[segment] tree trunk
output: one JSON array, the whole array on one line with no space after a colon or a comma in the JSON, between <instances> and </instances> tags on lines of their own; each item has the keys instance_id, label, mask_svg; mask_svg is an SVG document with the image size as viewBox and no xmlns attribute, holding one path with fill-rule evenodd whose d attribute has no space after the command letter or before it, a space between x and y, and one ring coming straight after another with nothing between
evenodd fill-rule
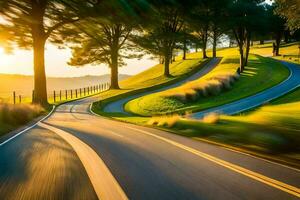
<instances>
[{"instance_id":1,"label":"tree trunk","mask_svg":"<svg viewBox=\"0 0 300 200\"><path fill-rule=\"evenodd\" d=\"M33 41L33 49L34 55L33 59L34 63L34 94L32 102L38 104L39 104L45 107L49 105L48 103L47 96L46 74L45 73L45 63L44 59L45 45L47 37L45 32L43 23L46 6L46 1L31 1L31 4L32 8L31 13L30 13L35 21L36 22L32 24L31 29L31 33Z\"/></svg>"},{"instance_id":2,"label":"tree trunk","mask_svg":"<svg viewBox=\"0 0 300 200\"><path fill-rule=\"evenodd\" d=\"M280 55L279 51L280 49L281 37L282 35L279 31L276 35L275 43L276 41L275 50L275 56L279 56Z\"/></svg>"},{"instance_id":3,"label":"tree trunk","mask_svg":"<svg viewBox=\"0 0 300 200\"><path fill-rule=\"evenodd\" d=\"M186 51L187 49L186 44L186 40L184 37L183 46L183 60L186 60Z\"/></svg>"},{"instance_id":4,"label":"tree trunk","mask_svg":"<svg viewBox=\"0 0 300 200\"><path fill-rule=\"evenodd\" d=\"M217 46L217 32L215 29L213 32L213 58L216 58L217 56L216 50Z\"/></svg>"},{"instance_id":5,"label":"tree trunk","mask_svg":"<svg viewBox=\"0 0 300 200\"><path fill-rule=\"evenodd\" d=\"M35 36L34 38L33 36L33 41L34 61L34 92L33 103L39 104L43 106L48 106L47 93L46 79L45 68L44 56L45 46L45 39L41 38L42 37Z\"/></svg>"},{"instance_id":6,"label":"tree trunk","mask_svg":"<svg viewBox=\"0 0 300 200\"><path fill-rule=\"evenodd\" d=\"M118 79L118 52L113 52L111 58L111 67L110 65L111 69L111 82L110 89L121 89L119 88ZM116 51L118 50L113 50Z\"/></svg>"},{"instance_id":7,"label":"tree trunk","mask_svg":"<svg viewBox=\"0 0 300 200\"><path fill-rule=\"evenodd\" d=\"M251 34L251 32L249 32L247 33L246 44L246 53L245 51L246 56L245 54L244 66L247 66L248 64L248 60L250 49Z\"/></svg>"},{"instance_id":8,"label":"tree trunk","mask_svg":"<svg viewBox=\"0 0 300 200\"><path fill-rule=\"evenodd\" d=\"M245 65L244 56L244 52L243 47L240 47L240 72L242 73L244 71Z\"/></svg>"},{"instance_id":9,"label":"tree trunk","mask_svg":"<svg viewBox=\"0 0 300 200\"><path fill-rule=\"evenodd\" d=\"M284 41L285 43L289 43L289 38L290 34L289 31L285 31L284 34Z\"/></svg>"},{"instance_id":10,"label":"tree trunk","mask_svg":"<svg viewBox=\"0 0 300 200\"><path fill-rule=\"evenodd\" d=\"M170 56L168 52L166 52L164 58L165 62L164 63L164 76L168 76L166 77L170 76L169 66L170 64Z\"/></svg>"},{"instance_id":11,"label":"tree trunk","mask_svg":"<svg viewBox=\"0 0 300 200\"><path fill-rule=\"evenodd\" d=\"M202 38L203 42L203 49L202 47L203 54L203 58L208 58L206 53L207 39L207 31L204 32L206 33L204 33Z\"/></svg>"}]
</instances>

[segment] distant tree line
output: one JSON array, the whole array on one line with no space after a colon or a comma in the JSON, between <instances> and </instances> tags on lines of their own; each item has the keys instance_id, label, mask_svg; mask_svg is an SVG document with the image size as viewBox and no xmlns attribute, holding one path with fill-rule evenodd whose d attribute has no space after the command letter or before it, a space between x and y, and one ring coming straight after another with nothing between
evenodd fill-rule
<instances>
[{"instance_id":1,"label":"distant tree line","mask_svg":"<svg viewBox=\"0 0 300 200\"><path fill-rule=\"evenodd\" d=\"M140 58L143 53L134 52L146 52L158 58L164 67L163 74L170 77L170 66L177 51L183 51L182 59L186 59L186 54L189 49L201 49L203 58L207 58L206 52L208 41L211 41L213 57L217 57L217 46L221 37L225 35L237 44L240 56L240 65L239 72L243 71L248 62L248 56L253 41L275 40L274 47L274 54L279 55L280 44L283 38L287 43L290 39L299 37L300 20L299 2L295 0L277 0L270 5L261 0L127 0L24 0L0 0L0 16L5 20L0 20L0 41L5 36L5 46L9 49L17 44L20 48L33 49L34 55L34 97L33 102L43 105L47 105L46 79L44 57L45 45L47 41L62 47L69 46L72 50L72 57L68 63L75 66L83 66L87 64L107 64L111 70L111 89L118 89L118 68L123 65L126 58Z\"/></svg>"}]
</instances>

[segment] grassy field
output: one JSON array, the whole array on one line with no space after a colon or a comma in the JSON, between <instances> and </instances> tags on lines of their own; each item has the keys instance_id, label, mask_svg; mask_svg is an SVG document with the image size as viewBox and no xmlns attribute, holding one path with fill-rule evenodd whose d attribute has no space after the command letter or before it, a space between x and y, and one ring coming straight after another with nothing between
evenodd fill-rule
<instances>
[{"instance_id":1,"label":"grassy field","mask_svg":"<svg viewBox=\"0 0 300 200\"><path fill-rule=\"evenodd\" d=\"M229 87L219 87L215 84L212 88L207 87L207 91L205 95L194 86L201 86L209 83L210 80L218 79L218 77L225 77L236 72L239 60L235 52L231 49L220 51L219 55L224 56L221 62L214 70L203 77L195 81L173 89L165 91L144 96L126 103L125 109L129 112L143 116L150 116L176 112L177 113L193 112L221 105L252 95L271 87L279 83L287 78L290 72L281 64L273 60L255 55L250 55L249 60L249 64L238 80ZM193 95L197 95L193 99Z\"/></svg>"}]
</instances>

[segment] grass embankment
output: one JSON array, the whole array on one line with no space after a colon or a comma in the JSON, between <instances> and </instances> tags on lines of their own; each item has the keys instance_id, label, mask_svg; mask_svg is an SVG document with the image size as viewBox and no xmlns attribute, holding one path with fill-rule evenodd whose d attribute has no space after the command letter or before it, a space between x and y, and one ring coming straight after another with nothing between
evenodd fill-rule
<instances>
[{"instance_id":1,"label":"grass embankment","mask_svg":"<svg viewBox=\"0 0 300 200\"><path fill-rule=\"evenodd\" d=\"M40 106L36 105L26 104L20 104L16 105L8 104L1 104L0 107L0 136L4 135L6 133L14 130L19 127L28 123L34 119L35 118L41 115L46 113L46 110Z\"/></svg>"},{"instance_id":2,"label":"grass embankment","mask_svg":"<svg viewBox=\"0 0 300 200\"><path fill-rule=\"evenodd\" d=\"M175 113L194 112L225 104L257 93L273 86L288 78L289 72L282 64L268 58L264 58L260 56L254 55L249 55L249 64L235 84L234 77L239 64L238 54L232 49L228 49L226 50L221 50L219 54L224 56L221 62L214 70L203 77L197 80L176 88L169 90L144 96L128 102L125 107L126 111L143 116L148 116L159 115L169 113Z\"/></svg>"}]
</instances>

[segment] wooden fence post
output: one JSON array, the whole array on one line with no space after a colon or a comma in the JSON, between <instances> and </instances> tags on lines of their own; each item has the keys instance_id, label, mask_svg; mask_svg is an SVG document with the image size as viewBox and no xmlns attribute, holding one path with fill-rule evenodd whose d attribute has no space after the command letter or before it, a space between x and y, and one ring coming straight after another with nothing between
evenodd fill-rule
<instances>
[{"instance_id":1,"label":"wooden fence post","mask_svg":"<svg viewBox=\"0 0 300 200\"><path fill-rule=\"evenodd\" d=\"M19 102L21 105L21 95L19 95Z\"/></svg>"},{"instance_id":2,"label":"wooden fence post","mask_svg":"<svg viewBox=\"0 0 300 200\"><path fill-rule=\"evenodd\" d=\"M65 89L66 101L68 98L67 89L66 91Z\"/></svg>"},{"instance_id":3,"label":"wooden fence post","mask_svg":"<svg viewBox=\"0 0 300 200\"><path fill-rule=\"evenodd\" d=\"M32 104L34 101L34 90L32 90Z\"/></svg>"},{"instance_id":4,"label":"wooden fence post","mask_svg":"<svg viewBox=\"0 0 300 200\"><path fill-rule=\"evenodd\" d=\"M62 91L60 89L60 102L62 99Z\"/></svg>"},{"instance_id":5,"label":"wooden fence post","mask_svg":"<svg viewBox=\"0 0 300 200\"><path fill-rule=\"evenodd\" d=\"M76 97L77 99L77 89L75 89Z\"/></svg>"},{"instance_id":6,"label":"wooden fence post","mask_svg":"<svg viewBox=\"0 0 300 200\"><path fill-rule=\"evenodd\" d=\"M71 88L71 100L73 97L73 93Z\"/></svg>"},{"instance_id":7,"label":"wooden fence post","mask_svg":"<svg viewBox=\"0 0 300 200\"><path fill-rule=\"evenodd\" d=\"M13 95L13 103L16 104L16 94L14 90Z\"/></svg>"},{"instance_id":8,"label":"wooden fence post","mask_svg":"<svg viewBox=\"0 0 300 200\"><path fill-rule=\"evenodd\" d=\"M56 94L54 89L53 95L54 99L54 104L56 101Z\"/></svg>"}]
</instances>

